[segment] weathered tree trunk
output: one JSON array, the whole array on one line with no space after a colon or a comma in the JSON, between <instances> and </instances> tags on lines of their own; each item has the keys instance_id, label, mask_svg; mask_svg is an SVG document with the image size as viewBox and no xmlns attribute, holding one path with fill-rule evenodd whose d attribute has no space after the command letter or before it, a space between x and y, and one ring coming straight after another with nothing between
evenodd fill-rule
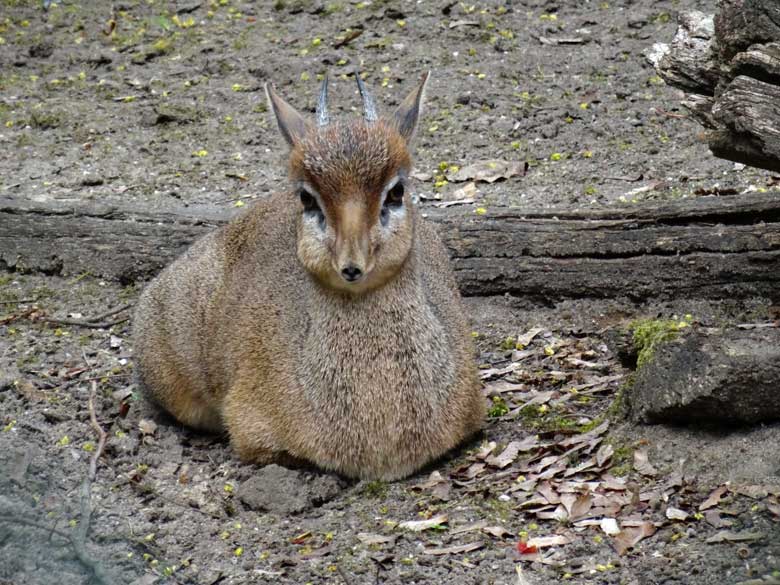
<instances>
[{"instance_id":1,"label":"weathered tree trunk","mask_svg":"<svg viewBox=\"0 0 780 585\"><path fill-rule=\"evenodd\" d=\"M775 0L720 0L718 14L714 18L695 11L681 15L677 34L671 45L656 45L650 56L659 73L668 83L684 90L687 94L684 103L709 131L709 146L715 156L780 172L780 4Z\"/></svg>"},{"instance_id":2,"label":"weathered tree trunk","mask_svg":"<svg viewBox=\"0 0 780 585\"><path fill-rule=\"evenodd\" d=\"M780 300L780 192L729 197L709 197L598 210L529 210L498 207L481 216L459 209L424 209L430 220L436 223L451 254L453 264L463 295L471 296L511 294L549 301L571 298L628 298L634 300L682 298L710 299L760 297ZM86 272L128 283L152 276L199 236L228 220L228 212L211 208L152 212L78 204L45 204L0 198L0 268L68 275Z\"/></svg>"}]
</instances>

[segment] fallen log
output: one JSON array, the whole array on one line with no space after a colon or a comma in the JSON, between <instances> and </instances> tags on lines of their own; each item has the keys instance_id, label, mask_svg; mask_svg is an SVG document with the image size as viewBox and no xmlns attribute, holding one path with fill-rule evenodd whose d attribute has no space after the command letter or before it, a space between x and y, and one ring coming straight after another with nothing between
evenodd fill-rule
<instances>
[{"instance_id":1,"label":"fallen log","mask_svg":"<svg viewBox=\"0 0 780 585\"><path fill-rule=\"evenodd\" d=\"M780 61L780 4L775 0L720 0L718 13L715 17L698 12L681 13L676 37L670 45L656 44L647 56L667 83L687 92L683 103L707 130L710 150L718 157L780 172Z\"/></svg>"},{"instance_id":2,"label":"fallen log","mask_svg":"<svg viewBox=\"0 0 780 585\"><path fill-rule=\"evenodd\" d=\"M462 293L467 296L516 295L549 302L575 298L626 298L636 301L682 298L714 299L759 297L780 300L780 192L747 194L737 197L707 197L593 210L532 210L517 208L494 208L482 216L461 208L442 209L426 207L422 211L437 225L448 248ZM0 268L68 276L86 273L127 283L150 278L199 236L227 221L236 212L210 208L157 210L138 210L81 203L38 203L16 199L0 199Z\"/></svg>"}]
</instances>

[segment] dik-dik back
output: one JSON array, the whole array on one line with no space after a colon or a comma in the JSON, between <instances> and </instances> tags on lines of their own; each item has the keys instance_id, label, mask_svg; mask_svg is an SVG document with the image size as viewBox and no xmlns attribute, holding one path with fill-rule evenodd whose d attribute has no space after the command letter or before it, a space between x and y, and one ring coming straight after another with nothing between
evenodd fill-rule
<instances>
[{"instance_id":1,"label":"dik-dik back","mask_svg":"<svg viewBox=\"0 0 780 585\"><path fill-rule=\"evenodd\" d=\"M365 114L362 120L331 122L327 110L327 79L323 84L314 125L308 122L270 87L266 90L282 134L290 146L290 176L294 191L273 195L224 228L204 237L153 281L140 298L135 319L135 360L139 381L150 397L185 424L212 431L228 430L234 448L244 460L263 463L290 458L304 460L351 477L393 479L404 477L458 444L481 427L484 407L460 301L446 252L432 227L420 218L412 202L409 180L411 161L408 149L419 116L427 75L390 118L378 118L373 101L358 78Z\"/></svg>"}]
</instances>

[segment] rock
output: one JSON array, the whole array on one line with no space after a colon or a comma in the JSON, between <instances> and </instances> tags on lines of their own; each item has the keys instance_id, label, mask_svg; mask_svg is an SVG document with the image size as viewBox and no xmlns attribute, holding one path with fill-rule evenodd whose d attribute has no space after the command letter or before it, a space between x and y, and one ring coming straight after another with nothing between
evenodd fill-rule
<instances>
[{"instance_id":1,"label":"rock","mask_svg":"<svg viewBox=\"0 0 780 585\"><path fill-rule=\"evenodd\" d=\"M272 463L262 468L251 478L240 485L237 491L238 498L251 509L259 511L267 511L281 515L296 514L321 505L337 496L344 487L343 482L335 476L288 469Z\"/></svg>"},{"instance_id":2,"label":"rock","mask_svg":"<svg viewBox=\"0 0 780 585\"><path fill-rule=\"evenodd\" d=\"M638 421L653 423L688 423L695 422L748 424L780 419L780 329L771 327L767 328L697 331L659 347L651 361L637 370L634 386L627 393L632 418Z\"/></svg>"}]
</instances>

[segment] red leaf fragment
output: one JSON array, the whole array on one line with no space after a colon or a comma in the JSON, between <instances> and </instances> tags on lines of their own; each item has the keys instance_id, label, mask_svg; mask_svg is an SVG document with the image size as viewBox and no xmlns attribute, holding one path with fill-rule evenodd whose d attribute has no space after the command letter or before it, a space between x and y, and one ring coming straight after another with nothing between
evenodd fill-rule
<instances>
[{"instance_id":1,"label":"red leaf fragment","mask_svg":"<svg viewBox=\"0 0 780 585\"><path fill-rule=\"evenodd\" d=\"M521 540L517 544L517 549L520 554L533 554L538 552L538 548L535 546L529 546L526 542Z\"/></svg>"}]
</instances>

